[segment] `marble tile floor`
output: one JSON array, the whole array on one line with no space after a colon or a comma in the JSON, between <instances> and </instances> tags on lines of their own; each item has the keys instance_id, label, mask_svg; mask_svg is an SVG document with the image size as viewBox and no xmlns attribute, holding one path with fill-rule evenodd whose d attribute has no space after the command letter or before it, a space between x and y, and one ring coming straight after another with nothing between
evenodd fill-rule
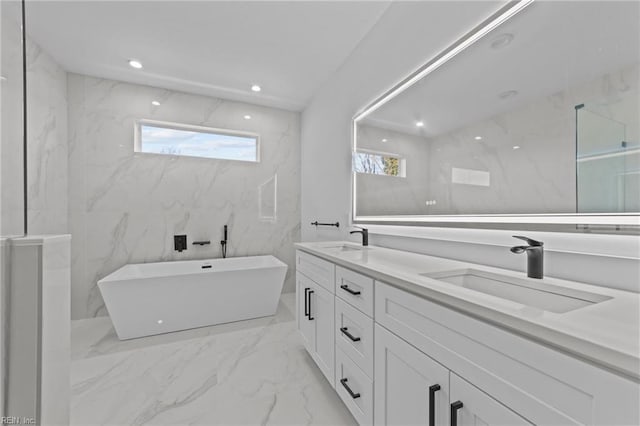
<instances>
[{"instance_id":1,"label":"marble tile floor","mask_svg":"<svg viewBox=\"0 0 640 426\"><path fill-rule=\"evenodd\" d=\"M295 293L287 293L282 295L276 316L119 342L108 316L72 322L71 425L353 425L357 424L305 350L295 328Z\"/></svg>"}]
</instances>

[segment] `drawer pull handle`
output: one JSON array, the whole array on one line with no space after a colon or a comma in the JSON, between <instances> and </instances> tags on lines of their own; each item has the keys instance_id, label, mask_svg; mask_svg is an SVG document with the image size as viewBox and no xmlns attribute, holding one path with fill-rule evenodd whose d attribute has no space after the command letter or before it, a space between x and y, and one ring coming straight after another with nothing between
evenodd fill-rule
<instances>
[{"instance_id":1,"label":"drawer pull handle","mask_svg":"<svg viewBox=\"0 0 640 426\"><path fill-rule=\"evenodd\" d=\"M340 381L343 386L354 400L360 397L361 396L360 393L354 393L347 384L348 379L346 378L344 378L340 380Z\"/></svg>"},{"instance_id":2,"label":"drawer pull handle","mask_svg":"<svg viewBox=\"0 0 640 426\"><path fill-rule=\"evenodd\" d=\"M311 290L307 292L308 302L308 320L314 320L314 317L311 316L311 296L314 292L315 291Z\"/></svg>"},{"instance_id":3,"label":"drawer pull handle","mask_svg":"<svg viewBox=\"0 0 640 426\"><path fill-rule=\"evenodd\" d=\"M361 340L361 338L359 337L355 337L351 334L348 332L348 328L347 327L343 327L339 329L343 334L347 336L351 341L356 342Z\"/></svg>"},{"instance_id":4,"label":"drawer pull handle","mask_svg":"<svg viewBox=\"0 0 640 426\"><path fill-rule=\"evenodd\" d=\"M359 295L362 293L359 291L355 291L351 289L345 284L344 284L340 286L340 288L353 295Z\"/></svg>"},{"instance_id":5,"label":"drawer pull handle","mask_svg":"<svg viewBox=\"0 0 640 426\"><path fill-rule=\"evenodd\" d=\"M451 402L450 409L450 422L451 426L457 426L457 413L459 409L463 407L463 403L459 400L452 403Z\"/></svg>"},{"instance_id":6,"label":"drawer pull handle","mask_svg":"<svg viewBox=\"0 0 640 426\"><path fill-rule=\"evenodd\" d=\"M439 384L435 384L429 387L429 426L435 426L435 392L441 390L441 386Z\"/></svg>"},{"instance_id":7,"label":"drawer pull handle","mask_svg":"<svg viewBox=\"0 0 640 426\"><path fill-rule=\"evenodd\" d=\"M309 288L305 288L304 290L305 294L304 297L305 301L304 312L305 317L309 317L308 302L307 296L308 298L307 292L311 289Z\"/></svg>"}]
</instances>

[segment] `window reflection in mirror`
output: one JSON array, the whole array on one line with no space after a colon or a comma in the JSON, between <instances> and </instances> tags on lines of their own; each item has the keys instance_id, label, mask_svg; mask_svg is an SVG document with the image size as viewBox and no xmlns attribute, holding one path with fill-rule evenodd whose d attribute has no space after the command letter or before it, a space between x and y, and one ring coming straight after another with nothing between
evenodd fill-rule
<instances>
[{"instance_id":1,"label":"window reflection in mirror","mask_svg":"<svg viewBox=\"0 0 640 426\"><path fill-rule=\"evenodd\" d=\"M407 160L407 179L392 182L373 181L371 176L356 173L354 180L355 217L390 215L520 215L595 213L611 214L640 212L640 171L639 120L640 2L565 2L533 3L440 67L363 117L357 117L355 150L380 150L384 139L384 151L401 153Z\"/></svg>"}]
</instances>

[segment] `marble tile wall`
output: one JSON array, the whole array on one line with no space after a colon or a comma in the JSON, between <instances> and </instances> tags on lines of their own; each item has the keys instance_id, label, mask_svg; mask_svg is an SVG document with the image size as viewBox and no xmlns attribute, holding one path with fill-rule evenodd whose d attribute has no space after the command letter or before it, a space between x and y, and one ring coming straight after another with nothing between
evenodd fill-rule
<instances>
[{"instance_id":1,"label":"marble tile wall","mask_svg":"<svg viewBox=\"0 0 640 426\"><path fill-rule=\"evenodd\" d=\"M27 176L27 198L28 212L27 221L29 234L62 234L68 232L67 220L68 190L67 177L68 173L67 130L66 71L59 66L53 58L27 37ZM21 45L19 27L12 19L3 18L2 33L2 90L2 135L0 169L1 194L0 199L0 235L22 235L24 229L23 218L23 131L22 89Z\"/></svg>"},{"instance_id":2,"label":"marble tile wall","mask_svg":"<svg viewBox=\"0 0 640 426\"><path fill-rule=\"evenodd\" d=\"M419 136L381 128L370 125L358 125L358 148L387 153L396 154L405 160L406 177L395 177L360 173L356 174L357 214L374 215L428 214L430 206L426 204L425 190L428 180L429 171L427 167L429 150L427 141Z\"/></svg>"},{"instance_id":3,"label":"marble tile wall","mask_svg":"<svg viewBox=\"0 0 640 426\"><path fill-rule=\"evenodd\" d=\"M631 140L638 135L638 64L605 74L594 80L577 84L566 90L542 97L520 108L433 139L429 142L430 152L430 184L428 197L444 200L434 212L443 214L528 213L574 213L576 208L576 148L575 105L586 103L604 116L626 124L627 136ZM488 171L491 175L491 188L451 183L451 167L461 167L474 170ZM484 137L479 142L473 138L477 135Z\"/></svg>"},{"instance_id":4,"label":"marble tile wall","mask_svg":"<svg viewBox=\"0 0 640 426\"><path fill-rule=\"evenodd\" d=\"M561 93L545 97L516 110L505 113L429 140L429 184L425 195L438 201L431 214L512 214L563 213L575 213L575 138L572 123L575 119L574 103ZM453 182L452 177L452 168L485 172L489 174L489 185L485 186ZM474 140L479 135L483 140Z\"/></svg>"},{"instance_id":5,"label":"marble tile wall","mask_svg":"<svg viewBox=\"0 0 640 426\"><path fill-rule=\"evenodd\" d=\"M474 123L437 137L425 139L409 134L398 133L394 139L411 141L425 148L424 155L414 148L415 158L421 158L425 175L422 185L406 185L403 191L388 191L396 183L388 177L372 176L378 179L378 190L359 176L358 183L358 213L365 215L388 214L511 214L576 213L576 146L575 105L586 103L590 109L603 116L626 124L626 138L630 141L638 141L640 115L638 108L638 79L639 68L637 64L599 76L596 80L578 84L566 90L539 98L519 108L478 123ZM488 176L488 184L471 184L453 180L454 168ZM367 131L359 133L367 145L384 133L384 129L361 126ZM397 145L390 137L384 148L389 152L408 150L401 144ZM435 200L436 204L424 207L427 200ZM370 138L367 133L376 134L376 138ZM406 200L397 197L411 197Z\"/></svg>"},{"instance_id":6,"label":"marble tile wall","mask_svg":"<svg viewBox=\"0 0 640 426\"><path fill-rule=\"evenodd\" d=\"M53 58L28 37L27 42L27 124L28 164L27 168L28 196L27 211L28 231L30 235L47 234L68 234L68 158L67 123L67 72L57 64Z\"/></svg>"},{"instance_id":7,"label":"marble tile wall","mask_svg":"<svg viewBox=\"0 0 640 426\"><path fill-rule=\"evenodd\" d=\"M0 236L23 235L24 226L23 219L23 142L23 95L21 49L20 16L19 2L0 2L1 23L0 28L0 76L0 100L1 104L0 111Z\"/></svg>"},{"instance_id":8,"label":"marble tile wall","mask_svg":"<svg viewBox=\"0 0 640 426\"><path fill-rule=\"evenodd\" d=\"M67 79L69 132L69 222L72 235L72 319L100 316L107 313L95 282L125 264L132 263L219 257L223 225L229 225L228 256L272 254L290 265L283 292L294 291L294 252L292 243L300 239L300 118L298 113L68 73ZM136 119L150 119L255 132L261 135L261 162L252 163L134 153L134 123ZM277 218L265 220L259 218L259 187L277 174ZM174 234L188 234L189 245L186 251L178 253L173 250ZM190 245L193 240L212 240L211 246L198 247ZM152 100L160 101L161 106L152 106ZM246 113L252 116L251 120L244 120Z\"/></svg>"},{"instance_id":9,"label":"marble tile wall","mask_svg":"<svg viewBox=\"0 0 640 426\"><path fill-rule=\"evenodd\" d=\"M626 140L632 143L640 143L640 64L633 64L625 68L604 75L595 81L576 87L571 94L584 100L586 108L602 116L621 123L625 123Z\"/></svg>"}]
</instances>

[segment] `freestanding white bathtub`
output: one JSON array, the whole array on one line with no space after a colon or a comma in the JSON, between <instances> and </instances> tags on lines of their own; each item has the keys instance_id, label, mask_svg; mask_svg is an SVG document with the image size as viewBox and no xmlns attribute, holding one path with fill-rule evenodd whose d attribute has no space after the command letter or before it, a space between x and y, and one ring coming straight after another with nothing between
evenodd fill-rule
<instances>
[{"instance_id":1,"label":"freestanding white bathtub","mask_svg":"<svg viewBox=\"0 0 640 426\"><path fill-rule=\"evenodd\" d=\"M98 285L118 336L122 340L266 316L275 314L288 265L272 256L251 256L234 258L191 261L180 261L126 265L99 281Z\"/></svg>"}]
</instances>

